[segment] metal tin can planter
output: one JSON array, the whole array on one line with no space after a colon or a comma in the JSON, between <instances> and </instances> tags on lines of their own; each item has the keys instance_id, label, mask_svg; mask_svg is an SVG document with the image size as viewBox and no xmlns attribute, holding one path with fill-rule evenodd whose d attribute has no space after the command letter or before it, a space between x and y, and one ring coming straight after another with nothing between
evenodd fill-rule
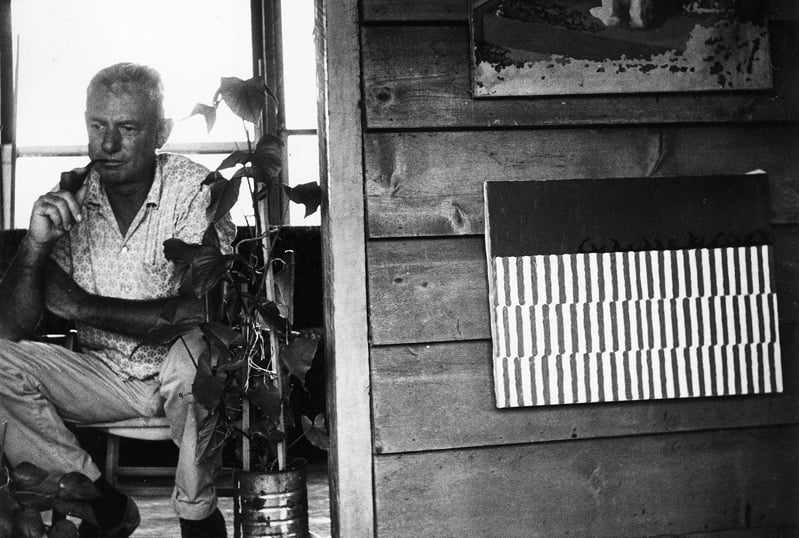
<instances>
[{"instance_id":1,"label":"metal tin can planter","mask_svg":"<svg viewBox=\"0 0 799 538\"><path fill-rule=\"evenodd\" d=\"M279 472L251 472L237 471L235 477L237 493L234 524L238 535L239 527L244 538L270 536L308 538L308 517L306 460L298 460L291 464L287 470Z\"/></svg>"}]
</instances>

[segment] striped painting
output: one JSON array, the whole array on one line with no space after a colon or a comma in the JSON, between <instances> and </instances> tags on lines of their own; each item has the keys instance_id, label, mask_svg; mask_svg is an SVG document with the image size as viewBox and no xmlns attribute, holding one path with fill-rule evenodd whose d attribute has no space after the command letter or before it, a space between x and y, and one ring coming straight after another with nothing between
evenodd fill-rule
<instances>
[{"instance_id":1,"label":"striped painting","mask_svg":"<svg viewBox=\"0 0 799 538\"><path fill-rule=\"evenodd\" d=\"M499 256L491 254L492 235L487 236L496 405L501 408L512 407L737 395L781 392L783 388L776 295L773 286L772 249L768 244L699 248L507 255L509 250L542 251L546 240L526 249L509 248Z\"/></svg>"}]
</instances>

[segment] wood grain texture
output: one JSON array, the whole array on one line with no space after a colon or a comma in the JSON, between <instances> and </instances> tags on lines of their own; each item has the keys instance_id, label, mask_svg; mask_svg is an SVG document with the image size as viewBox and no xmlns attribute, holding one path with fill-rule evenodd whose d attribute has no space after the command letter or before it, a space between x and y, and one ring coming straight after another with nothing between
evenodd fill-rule
<instances>
[{"instance_id":1,"label":"wood grain texture","mask_svg":"<svg viewBox=\"0 0 799 538\"><path fill-rule=\"evenodd\" d=\"M799 62L799 48L795 47L796 24L775 25L772 34L772 62L775 67L775 90L759 92L724 92L596 96L559 96L539 98L473 99L470 94L470 69L468 28L464 26L368 26L362 28L362 42L366 123L369 129L499 127L570 125L610 125L660 123L756 121L786 121L799 118L799 82L795 69L785 69Z\"/></svg>"},{"instance_id":2,"label":"wood grain texture","mask_svg":"<svg viewBox=\"0 0 799 538\"><path fill-rule=\"evenodd\" d=\"M372 345L380 345L490 339L485 249L483 237L454 237L416 240L371 240L367 245L370 317ZM774 226L775 276L778 296L779 316L782 323L799 323L799 225Z\"/></svg>"},{"instance_id":3,"label":"wood grain texture","mask_svg":"<svg viewBox=\"0 0 799 538\"><path fill-rule=\"evenodd\" d=\"M374 457L378 535L382 538L417 536L458 537L467 536L501 536L505 538L526 538L564 536L612 537L673 535L738 529L773 530L782 526L789 536L796 532L799 500L797 482L797 429L781 427L573 441Z\"/></svg>"},{"instance_id":4,"label":"wood grain texture","mask_svg":"<svg viewBox=\"0 0 799 538\"><path fill-rule=\"evenodd\" d=\"M582 405L567 405L512 409L496 409L490 341L459 342L377 347L373 348L371 361L375 452L381 454L591 438L654 434L705 429L749 427L763 425L794 424L799 422L799 364L792 360L799 352L799 326L784 326L782 332L784 394L628 402Z\"/></svg>"},{"instance_id":5,"label":"wood grain texture","mask_svg":"<svg viewBox=\"0 0 799 538\"><path fill-rule=\"evenodd\" d=\"M368 133L365 137L366 188L369 237L436 236L458 234L482 234L484 225L482 182L489 179L514 180L550 180L576 178L626 177L740 174L762 168L769 173L773 222L799 222L799 124L784 125L732 125L728 126L597 129L549 129L512 131Z\"/></svg>"},{"instance_id":6,"label":"wood grain texture","mask_svg":"<svg viewBox=\"0 0 799 538\"><path fill-rule=\"evenodd\" d=\"M364 284L366 280L362 153L362 131L359 92L361 79L358 38L358 0L322 1L316 3L316 32L319 37L317 54L320 97L320 152L322 188L322 273L324 280L324 303L326 338L327 411L331 433L329 457L332 531L334 536L372 537L374 532L373 494L371 466L371 437L368 358L369 354Z\"/></svg>"},{"instance_id":7,"label":"wood grain texture","mask_svg":"<svg viewBox=\"0 0 799 538\"><path fill-rule=\"evenodd\" d=\"M409 21L438 22L467 22L470 0L431 0L420 2L409 2L405 0L363 0L363 19L366 23L375 22L405 22ZM772 0L768 3L769 19L774 20L799 20L799 6L792 0Z\"/></svg>"},{"instance_id":8,"label":"wood grain texture","mask_svg":"<svg viewBox=\"0 0 799 538\"><path fill-rule=\"evenodd\" d=\"M373 345L400 343L482 339L490 337L488 310L488 294L483 238L464 238L460 239L443 239L388 241L370 241L367 246L368 251L371 336Z\"/></svg>"}]
</instances>

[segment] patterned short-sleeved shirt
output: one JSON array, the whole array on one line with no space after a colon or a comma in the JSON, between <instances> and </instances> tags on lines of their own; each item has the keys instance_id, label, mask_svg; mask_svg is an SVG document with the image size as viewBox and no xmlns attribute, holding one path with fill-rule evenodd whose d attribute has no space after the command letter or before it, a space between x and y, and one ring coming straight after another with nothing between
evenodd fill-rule
<instances>
[{"instance_id":1,"label":"patterned short-sleeved shirt","mask_svg":"<svg viewBox=\"0 0 799 538\"><path fill-rule=\"evenodd\" d=\"M206 168L180 155L164 153L158 155L155 176L148 196L123 237L97 172L92 171L88 179L88 191L82 207L83 220L58 242L52 254L53 259L87 292L101 296L137 300L161 299L177 295L180 283L176 277L173 263L164 258L163 241L175 237L190 243L199 243L208 225L206 213L210 197L210 189L200 184L209 172ZM138 346L141 340L79 323L78 337L84 352L97 356L121 375L142 379L156 375L167 351L166 346ZM221 245L231 245L235 235L235 227L228 217L217 225Z\"/></svg>"}]
</instances>

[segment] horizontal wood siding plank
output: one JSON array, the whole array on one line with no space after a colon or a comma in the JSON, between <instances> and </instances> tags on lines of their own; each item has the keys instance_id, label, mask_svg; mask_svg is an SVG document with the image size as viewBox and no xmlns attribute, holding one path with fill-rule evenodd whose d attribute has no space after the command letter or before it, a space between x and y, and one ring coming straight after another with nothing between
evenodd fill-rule
<instances>
[{"instance_id":1,"label":"horizontal wood siding plank","mask_svg":"<svg viewBox=\"0 0 799 538\"><path fill-rule=\"evenodd\" d=\"M370 133L365 138L365 150L368 232L370 237L434 236L458 234L482 234L484 223L482 184L487 179L518 180L547 180L580 178L740 174L756 169L768 171L770 180L773 222L799 222L799 124L773 125L604 129L551 129L511 131Z\"/></svg>"},{"instance_id":2,"label":"horizontal wood siding plank","mask_svg":"<svg viewBox=\"0 0 799 538\"><path fill-rule=\"evenodd\" d=\"M367 243L370 324L371 342L375 345L489 339L490 335L485 249L483 237L455 237L415 240L372 240ZM780 321L785 322L799 322L799 230L796 225L774 226L775 277L777 284Z\"/></svg>"},{"instance_id":3,"label":"horizontal wood siding plank","mask_svg":"<svg viewBox=\"0 0 799 538\"><path fill-rule=\"evenodd\" d=\"M490 336L488 309L488 293L484 244L482 238L471 238L386 241L371 241L367 243L370 323L371 340L374 345L419 342L484 339Z\"/></svg>"},{"instance_id":4,"label":"horizontal wood siding plank","mask_svg":"<svg viewBox=\"0 0 799 538\"><path fill-rule=\"evenodd\" d=\"M469 29L465 26L367 26L362 29L364 88L367 127L373 129L423 128L506 127L549 125L617 125L621 124L750 121L784 121L799 118L799 83L796 70L784 67L797 65L799 50L795 45L796 24L772 24L772 62L774 66L775 89L771 91L686 93L597 96L560 96L537 98L473 99L470 93Z\"/></svg>"},{"instance_id":5,"label":"horizontal wood siding plank","mask_svg":"<svg viewBox=\"0 0 799 538\"><path fill-rule=\"evenodd\" d=\"M501 536L505 538L546 538L566 535L599 537L656 536L718 531L783 529L787 536L796 532L799 500L797 484L797 428L771 428L697 432L637 437L569 441L541 444L396 455L376 456L374 464L377 514L377 535L383 538L418 536L455 537L472 536Z\"/></svg>"},{"instance_id":6,"label":"horizontal wood siding plank","mask_svg":"<svg viewBox=\"0 0 799 538\"><path fill-rule=\"evenodd\" d=\"M452 22L467 22L471 0L426 0L411 2L404 0L363 0L363 21L367 23L372 22L394 22L417 21Z\"/></svg>"},{"instance_id":7,"label":"horizontal wood siding plank","mask_svg":"<svg viewBox=\"0 0 799 538\"><path fill-rule=\"evenodd\" d=\"M382 454L483 446L650 434L707 429L799 423L799 364L791 359L799 354L799 327L787 326L782 329L781 342L783 350L785 390L784 394L552 406L497 410L495 403L490 341L484 341L376 347L371 350L372 397L375 451Z\"/></svg>"},{"instance_id":8,"label":"horizontal wood siding plank","mask_svg":"<svg viewBox=\"0 0 799 538\"><path fill-rule=\"evenodd\" d=\"M431 0L412 2L405 0L363 0L363 18L365 22L439 21L454 22L467 22L470 0ZM771 0L768 4L769 16L770 20L799 20L799 8L794 0Z\"/></svg>"}]
</instances>

